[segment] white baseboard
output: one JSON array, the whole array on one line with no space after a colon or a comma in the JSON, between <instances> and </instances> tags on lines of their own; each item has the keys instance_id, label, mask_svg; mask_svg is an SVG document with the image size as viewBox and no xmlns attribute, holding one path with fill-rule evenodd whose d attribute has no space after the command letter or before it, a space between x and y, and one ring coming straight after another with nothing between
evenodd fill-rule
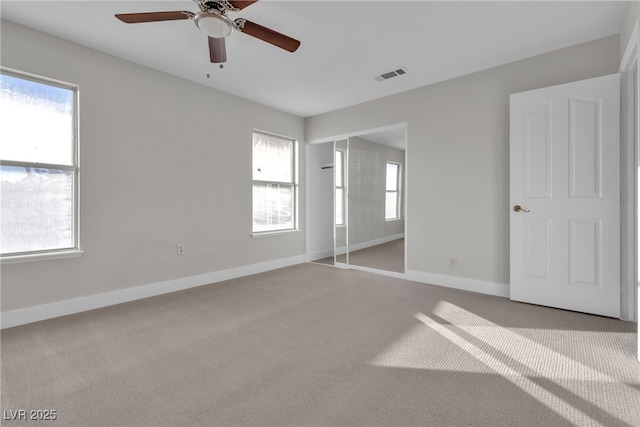
<instances>
[{"instance_id":1,"label":"white baseboard","mask_svg":"<svg viewBox=\"0 0 640 427\"><path fill-rule=\"evenodd\" d=\"M404 278L408 280L435 285L445 287L485 294L501 297L510 298L510 289L509 285L472 279L453 276L430 273L412 270L406 270Z\"/></svg>"},{"instance_id":2,"label":"white baseboard","mask_svg":"<svg viewBox=\"0 0 640 427\"><path fill-rule=\"evenodd\" d=\"M67 300L9 311L1 313L0 328L3 329L44 320L73 314L118 304L201 286L299 264L304 263L306 257L303 255L276 260L172 280ZM403 276L400 272L388 275L413 281L486 294L509 298L509 286L507 285L470 279L411 270L407 270Z\"/></svg>"},{"instance_id":3,"label":"white baseboard","mask_svg":"<svg viewBox=\"0 0 640 427\"><path fill-rule=\"evenodd\" d=\"M305 255L270 261L234 268L193 276L125 289L66 300L4 312L1 313L0 328L3 329L53 318L82 312L113 305L201 286L290 266L305 263Z\"/></svg>"}]
</instances>

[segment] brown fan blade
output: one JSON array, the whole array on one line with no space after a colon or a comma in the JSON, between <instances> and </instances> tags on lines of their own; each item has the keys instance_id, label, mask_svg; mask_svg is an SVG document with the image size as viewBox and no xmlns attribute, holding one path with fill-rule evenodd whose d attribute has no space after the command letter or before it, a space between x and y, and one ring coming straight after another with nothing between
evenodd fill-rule
<instances>
[{"instance_id":1,"label":"brown fan blade","mask_svg":"<svg viewBox=\"0 0 640 427\"><path fill-rule=\"evenodd\" d=\"M209 44L210 60L211 63L222 63L226 62L226 53L225 38L218 38L208 37Z\"/></svg>"},{"instance_id":2,"label":"brown fan blade","mask_svg":"<svg viewBox=\"0 0 640 427\"><path fill-rule=\"evenodd\" d=\"M193 12L181 11L168 11L164 12L135 13L117 14L114 16L123 22L131 24L132 23L136 23L153 22L188 19L193 16Z\"/></svg>"},{"instance_id":3,"label":"brown fan blade","mask_svg":"<svg viewBox=\"0 0 640 427\"><path fill-rule=\"evenodd\" d=\"M241 25L239 25L240 31L254 37L291 52L295 52L301 44L299 41L280 33L252 22L243 19L241 20L236 20L241 22Z\"/></svg>"},{"instance_id":4,"label":"brown fan blade","mask_svg":"<svg viewBox=\"0 0 640 427\"><path fill-rule=\"evenodd\" d=\"M257 2L259 0L228 0L229 3L235 8L239 10L241 10Z\"/></svg>"}]
</instances>

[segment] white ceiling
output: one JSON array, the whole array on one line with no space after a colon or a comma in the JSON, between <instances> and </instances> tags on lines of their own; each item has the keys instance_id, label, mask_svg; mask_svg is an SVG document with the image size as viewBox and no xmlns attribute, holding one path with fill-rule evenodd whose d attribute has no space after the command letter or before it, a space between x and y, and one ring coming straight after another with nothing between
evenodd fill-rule
<instances>
[{"instance_id":1,"label":"white ceiling","mask_svg":"<svg viewBox=\"0 0 640 427\"><path fill-rule=\"evenodd\" d=\"M136 1L58 1L2 0L0 4L0 14L4 18L103 51L107 53L303 117L310 116L390 95L546 52L619 33L628 3L612 1L494 1L359 1L263 0L239 12L231 13L232 18L242 17L300 40L302 44L297 53L290 53L236 31L226 39L228 61L223 69L209 62L207 39L190 20L126 25L114 18L114 13L123 13L180 10L198 11L197 5L191 0L173 1L154 0ZM409 74L383 82L375 82L373 76L401 67L407 67Z\"/></svg>"}]
</instances>

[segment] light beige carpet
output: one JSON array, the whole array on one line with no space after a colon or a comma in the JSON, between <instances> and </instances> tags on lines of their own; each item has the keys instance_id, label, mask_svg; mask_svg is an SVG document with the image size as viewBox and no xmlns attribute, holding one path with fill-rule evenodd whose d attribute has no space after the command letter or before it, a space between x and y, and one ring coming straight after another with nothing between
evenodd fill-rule
<instances>
[{"instance_id":1,"label":"light beige carpet","mask_svg":"<svg viewBox=\"0 0 640 427\"><path fill-rule=\"evenodd\" d=\"M56 409L56 421L3 421L3 425L72 426L347 425L520 426L601 425L640 425L640 365L636 360L636 325L617 320L511 302L505 299L447 289L360 272L307 264L6 330L1 335L2 417L21 409Z\"/></svg>"}]
</instances>

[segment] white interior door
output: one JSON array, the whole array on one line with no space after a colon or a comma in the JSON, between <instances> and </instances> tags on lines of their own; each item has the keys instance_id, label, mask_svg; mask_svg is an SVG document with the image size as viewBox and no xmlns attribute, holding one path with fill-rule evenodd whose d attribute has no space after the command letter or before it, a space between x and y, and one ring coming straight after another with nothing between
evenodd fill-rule
<instances>
[{"instance_id":1,"label":"white interior door","mask_svg":"<svg viewBox=\"0 0 640 427\"><path fill-rule=\"evenodd\" d=\"M620 316L620 214L619 75L615 74L511 95L510 114L510 249L511 253L510 292L512 300L614 317Z\"/></svg>"}]
</instances>

